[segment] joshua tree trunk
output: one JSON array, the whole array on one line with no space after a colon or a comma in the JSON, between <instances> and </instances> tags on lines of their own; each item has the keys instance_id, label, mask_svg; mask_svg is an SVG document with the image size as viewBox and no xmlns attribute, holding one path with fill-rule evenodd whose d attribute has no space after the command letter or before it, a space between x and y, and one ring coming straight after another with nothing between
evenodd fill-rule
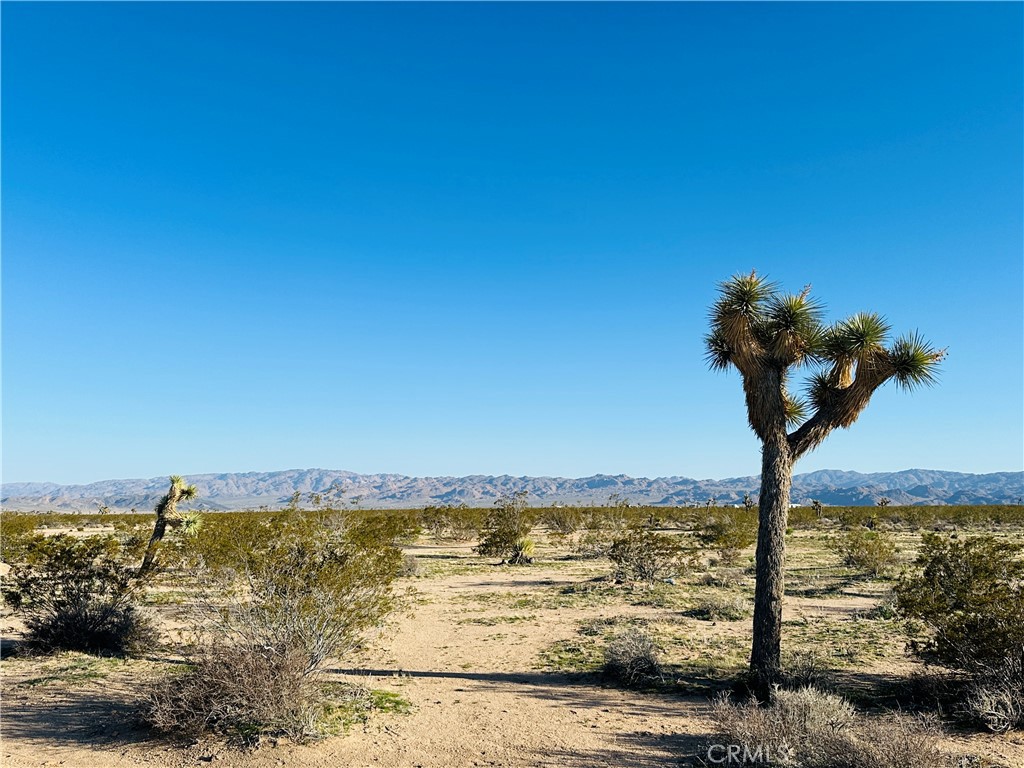
<instances>
[{"instance_id":1,"label":"joshua tree trunk","mask_svg":"<svg viewBox=\"0 0 1024 768\"><path fill-rule=\"evenodd\" d=\"M144 559L140 568L140 575L146 574L153 568L155 556L160 542L165 535L167 523L166 517L159 515L155 523L153 532L144 555Z\"/></svg>"},{"instance_id":2,"label":"joshua tree trunk","mask_svg":"<svg viewBox=\"0 0 1024 768\"><path fill-rule=\"evenodd\" d=\"M148 574L155 566L155 559L158 551L159 545L165 534L168 523L177 524L180 518L177 512L177 503L195 498L197 491L195 485L186 486L183 479L178 476L171 476L169 491L161 499L155 508L156 518L153 533L147 547L139 573L140 577Z\"/></svg>"},{"instance_id":3,"label":"joshua tree trunk","mask_svg":"<svg viewBox=\"0 0 1024 768\"><path fill-rule=\"evenodd\" d=\"M753 626L753 642L751 660L752 686L755 694L764 701L770 696L772 684L778 682L781 672L781 649L782 605L784 592L785 537L790 499L790 494L794 461L791 455L785 431L764 441L762 455L762 477L759 510L759 526L756 551L756 578Z\"/></svg>"}]
</instances>

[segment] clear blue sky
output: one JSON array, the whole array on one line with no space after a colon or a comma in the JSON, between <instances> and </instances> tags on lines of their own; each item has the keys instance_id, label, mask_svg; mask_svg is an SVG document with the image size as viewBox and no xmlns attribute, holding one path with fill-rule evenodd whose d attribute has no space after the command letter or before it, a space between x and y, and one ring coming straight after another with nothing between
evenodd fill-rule
<instances>
[{"instance_id":1,"label":"clear blue sky","mask_svg":"<svg viewBox=\"0 0 1024 768\"><path fill-rule=\"evenodd\" d=\"M899 331L915 329L950 352L938 387L908 396L886 387L852 430L838 433L797 467L884 471L915 467L981 472L1022 469L1024 374L1022 243L1022 6L1018 4L124 4L2 4L3 477L7 481L85 482L104 478L313 467L413 474L592 474L735 476L759 471L758 443L746 427L739 377L707 370L701 343L717 281L755 267L796 292L808 281L835 319L860 310L880 310Z\"/></svg>"}]
</instances>

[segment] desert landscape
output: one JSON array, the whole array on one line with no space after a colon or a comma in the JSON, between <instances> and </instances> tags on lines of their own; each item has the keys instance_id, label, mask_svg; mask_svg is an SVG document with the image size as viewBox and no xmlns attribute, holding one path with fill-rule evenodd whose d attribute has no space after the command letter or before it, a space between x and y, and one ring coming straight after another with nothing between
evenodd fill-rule
<instances>
[{"instance_id":1,"label":"desert landscape","mask_svg":"<svg viewBox=\"0 0 1024 768\"><path fill-rule=\"evenodd\" d=\"M13 768L628 768L1024 768L1024 3L556 2L19 2L0 2L2 129L0 580L0 764Z\"/></svg>"},{"instance_id":2,"label":"desert landscape","mask_svg":"<svg viewBox=\"0 0 1024 768\"><path fill-rule=\"evenodd\" d=\"M401 574L392 584L399 601L379 626L369 629L351 653L326 661L321 679L365 692L370 705L350 711L314 738L297 740L269 730L244 743L229 732L182 738L155 731L145 723L147 688L181 670L197 638L182 631L195 624L198 587L188 565L187 540L178 541L180 566L163 569L140 598L143 613L155 617L160 639L130 659L69 652L38 656L16 652L25 626L8 611L3 633L3 763L13 766L254 766L592 766L713 765L708 748L726 741L714 696L738 690L749 656L753 578L750 540L726 541L707 527L716 510L626 508L533 509L531 562L514 566L476 552L484 510L447 509L404 513L413 525L403 533ZM1024 544L1021 507L795 509L788 541L783 644L789 683L837 693L854 704L859 716L884 724L925 712L935 716L938 681L947 674L908 654L906 620L894 606L892 588L919 550L922 534L937 528ZM1024 739L1019 732L992 733L949 712L929 725L929 744L964 765L1015 766L1024 763ZM631 578L608 556L608 544L632 525L678 539L685 551L676 576L653 581ZM36 535L113 536L125 539L148 530L147 516L53 516ZM608 647L630 630L652 639L658 665L631 681L611 671ZM866 531L866 521L896 548L880 555L849 550L850 531ZM198 534L212 539L240 513L212 514ZM320 512L277 513L327 517L386 513ZM9 552L19 537L3 515Z\"/></svg>"}]
</instances>

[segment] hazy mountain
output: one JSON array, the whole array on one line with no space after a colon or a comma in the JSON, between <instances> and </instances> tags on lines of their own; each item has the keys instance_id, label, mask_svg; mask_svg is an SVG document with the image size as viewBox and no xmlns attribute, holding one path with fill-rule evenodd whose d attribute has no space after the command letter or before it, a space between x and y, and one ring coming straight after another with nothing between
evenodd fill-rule
<instances>
[{"instance_id":1,"label":"hazy mountain","mask_svg":"<svg viewBox=\"0 0 1024 768\"><path fill-rule=\"evenodd\" d=\"M532 504L605 504L614 493L636 504L679 505L702 503L713 497L721 504L740 503L746 493L756 497L760 480L755 476L701 481L684 477L635 478L624 475L596 475L584 478L485 476L415 478L396 474L363 475L339 470L308 469L287 471L191 475L187 479L199 488L199 499L192 507L213 510L234 510L284 506L295 492L302 494L331 492L341 505L365 508L394 508L465 502L471 506L488 506L503 493L526 490ZM838 470L822 470L794 476L792 501L807 504L813 497L828 505L873 505L883 495L896 504L985 504L1016 503L1024 494L1024 472L976 474L913 469L897 472L865 474ZM166 476L149 479L106 480L85 485L60 485L52 483L3 483L1 506L9 510L94 511L103 505L117 511L150 511L169 485Z\"/></svg>"}]
</instances>

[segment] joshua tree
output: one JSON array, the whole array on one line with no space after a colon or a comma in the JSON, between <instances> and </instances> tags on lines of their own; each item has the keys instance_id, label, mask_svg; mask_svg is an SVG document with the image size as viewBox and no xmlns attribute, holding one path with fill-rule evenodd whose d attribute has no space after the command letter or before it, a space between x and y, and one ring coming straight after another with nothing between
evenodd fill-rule
<instances>
[{"instance_id":1,"label":"joshua tree","mask_svg":"<svg viewBox=\"0 0 1024 768\"><path fill-rule=\"evenodd\" d=\"M182 515L177 512L177 503L194 499L197 495L197 488L193 485L186 486L183 478L179 476L171 476L169 490L161 499L155 507L156 519L154 526L154 530L148 545L139 572L140 577L148 574L155 566L155 559L160 543L164 536L168 524L176 526L182 522ZM188 528L196 528L199 526L189 523Z\"/></svg>"},{"instance_id":2,"label":"joshua tree","mask_svg":"<svg viewBox=\"0 0 1024 768\"><path fill-rule=\"evenodd\" d=\"M707 361L714 370L725 370L734 365L742 375L749 425L763 445L756 564L755 608L750 666L753 690L764 699L781 673L781 634L785 538L793 470L796 461L823 441L835 428L852 426L876 389L892 378L904 390L932 384L945 351L935 349L915 332L888 343L890 325L878 314L861 313L826 327L822 322L823 306L809 296L809 286L799 294L787 295L753 271L748 275L737 275L720 285L720 295L710 311L711 331L706 337ZM786 388L791 371L811 364L820 368L807 382L807 401L792 396Z\"/></svg>"}]
</instances>

